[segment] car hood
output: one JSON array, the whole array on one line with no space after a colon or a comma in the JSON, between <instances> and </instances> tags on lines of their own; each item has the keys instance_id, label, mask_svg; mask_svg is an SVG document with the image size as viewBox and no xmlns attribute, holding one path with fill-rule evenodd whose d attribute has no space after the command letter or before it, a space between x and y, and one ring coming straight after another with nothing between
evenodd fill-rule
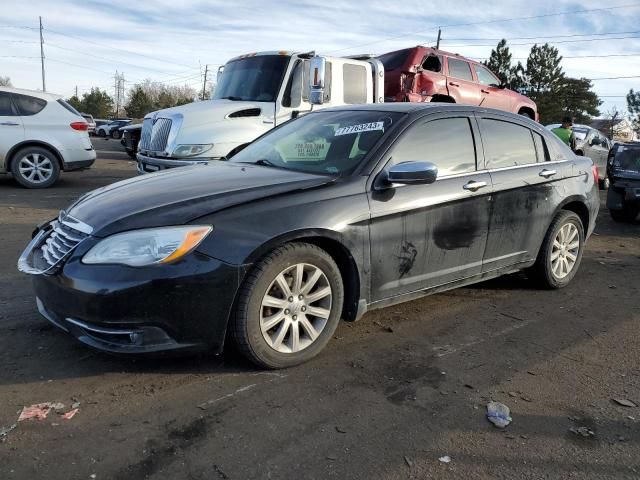
<instances>
[{"instance_id":1,"label":"car hood","mask_svg":"<svg viewBox=\"0 0 640 480\"><path fill-rule=\"evenodd\" d=\"M125 230L161 226L186 224L200 217L232 206L294 191L317 187L332 182L334 177L297 172L283 169L247 164L237 164L221 161L203 165L187 167L146 175L123 181L92 191L82 197L67 210L67 214L93 227L95 236L102 237Z\"/></svg>"},{"instance_id":2,"label":"car hood","mask_svg":"<svg viewBox=\"0 0 640 480\"><path fill-rule=\"evenodd\" d=\"M182 115L183 118L182 123L183 127L193 125L197 125L203 122L208 123L213 123L222 121L228 118L229 114L233 118L261 117L265 113L272 114L273 106L273 102L262 102L236 101L221 99L215 99L187 104L162 110L148 114L145 118L171 118L176 115Z\"/></svg>"}]
</instances>

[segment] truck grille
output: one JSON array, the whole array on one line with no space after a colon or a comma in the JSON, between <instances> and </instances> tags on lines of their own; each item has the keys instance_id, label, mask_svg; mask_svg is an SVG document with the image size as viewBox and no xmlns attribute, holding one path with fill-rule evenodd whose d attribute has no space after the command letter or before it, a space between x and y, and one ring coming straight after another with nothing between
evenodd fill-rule
<instances>
[{"instance_id":1,"label":"truck grille","mask_svg":"<svg viewBox=\"0 0 640 480\"><path fill-rule=\"evenodd\" d=\"M157 118L155 119L149 118L144 119L140 142L140 149L156 152L164 151L166 147L173 120L165 118Z\"/></svg>"},{"instance_id":2,"label":"truck grille","mask_svg":"<svg viewBox=\"0 0 640 480\"><path fill-rule=\"evenodd\" d=\"M88 238L93 231L92 227L66 214L62 211L57 220L53 221L36 235L19 258L18 267L20 271L31 274L53 273L68 255L84 240Z\"/></svg>"}]
</instances>

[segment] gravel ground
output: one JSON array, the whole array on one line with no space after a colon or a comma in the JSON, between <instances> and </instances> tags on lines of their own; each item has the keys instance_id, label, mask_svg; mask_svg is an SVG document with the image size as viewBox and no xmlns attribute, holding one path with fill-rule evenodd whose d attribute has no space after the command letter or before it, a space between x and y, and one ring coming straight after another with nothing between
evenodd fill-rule
<instances>
[{"instance_id":1,"label":"gravel ground","mask_svg":"<svg viewBox=\"0 0 640 480\"><path fill-rule=\"evenodd\" d=\"M135 175L135 167L114 140L95 139L99 160L90 171L65 174L55 188L39 191L21 189L8 177L0 177L0 334L0 429L14 424L23 406L44 402L80 403L78 414L68 421L53 412L44 420L23 421L0 442L0 479L101 479L184 478L195 479L323 479L327 478L390 479L422 478L509 479L636 479L640 478L640 407L623 407L612 399L628 399L640 405L640 225L614 224L603 207L594 236L589 240L580 272L569 287L561 291L538 290L519 274L369 313L359 323L342 323L328 347L317 359L302 366L278 372L259 371L231 351L223 355L172 359L138 360L118 358L91 351L48 324L36 311L29 278L16 271L16 261L35 224L57 215L57 211L88 190ZM486 421L486 403L493 399L510 406L513 423L501 431ZM450 464L438 459L449 455Z\"/></svg>"}]
</instances>

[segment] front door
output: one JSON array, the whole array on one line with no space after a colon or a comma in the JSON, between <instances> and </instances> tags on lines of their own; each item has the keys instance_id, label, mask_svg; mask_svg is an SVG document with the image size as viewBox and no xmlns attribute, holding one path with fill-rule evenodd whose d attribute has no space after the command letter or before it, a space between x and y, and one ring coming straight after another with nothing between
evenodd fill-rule
<instances>
[{"instance_id":1,"label":"front door","mask_svg":"<svg viewBox=\"0 0 640 480\"><path fill-rule=\"evenodd\" d=\"M479 134L471 119L463 113L457 113L457 117L445 118L433 116L416 121L397 141L385 156L386 168L394 164L410 161L428 161L437 165L439 170L437 182L427 185L395 185L390 188L370 191L371 224L370 228L371 258L371 294L374 301L444 284L480 273L486 241L489 217L490 177L477 163L475 139Z\"/></svg>"},{"instance_id":2,"label":"front door","mask_svg":"<svg viewBox=\"0 0 640 480\"><path fill-rule=\"evenodd\" d=\"M476 74L477 80L481 87L482 100L481 105L488 108L494 108L507 111L512 111L513 98L500 87L500 80L490 71L486 68L480 65L474 64L473 66Z\"/></svg>"},{"instance_id":3,"label":"front door","mask_svg":"<svg viewBox=\"0 0 640 480\"><path fill-rule=\"evenodd\" d=\"M483 264L483 271L491 271L535 259L539 248L547 231L554 210L564 196L561 180L567 175L568 162L565 158L558 161L551 161L543 136L514 119L492 114L478 115L486 164L492 179L493 188L490 226L485 257Z\"/></svg>"},{"instance_id":4,"label":"front door","mask_svg":"<svg viewBox=\"0 0 640 480\"><path fill-rule=\"evenodd\" d=\"M15 108L11 99L12 95L7 92L0 92L0 171L7 170L8 162L7 154L12 147L24 140L24 128L21 118Z\"/></svg>"}]
</instances>

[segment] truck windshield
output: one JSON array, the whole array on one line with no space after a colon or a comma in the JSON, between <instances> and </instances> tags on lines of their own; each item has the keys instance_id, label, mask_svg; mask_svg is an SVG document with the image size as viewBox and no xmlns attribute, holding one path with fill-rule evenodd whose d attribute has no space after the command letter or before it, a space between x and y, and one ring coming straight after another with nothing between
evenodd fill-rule
<instances>
[{"instance_id":1,"label":"truck windshield","mask_svg":"<svg viewBox=\"0 0 640 480\"><path fill-rule=\"evenodd\" d=\"M331 175L348 175L357 167L376 144L404 114L396 112L364 111L335 111L311 113L287 123L265 135L231 158L232 163L251 163L276 168L280 168Z\"/></svg>"},{"instance_id":2,"label":"truck windshield","mask_svg":"<svg viewBox=\"0 0 640 480\"><path fill-rule=\"evenodd\" d=\"M232 61L226 64L219 83L215 89L214 99L225 99L243 101L272 102L276 100L290 57L283 55L261 55Z\"/></svg>"},{"instance_id":3,"label":"truck windshield","mask_svg":"<svg viewBox=\"0 0 640 480\"><path fill-rule=\"evenodd\" d=\"M392 71L401 68L405 63L409 54L411 49L406 49L392 52L376 57L383 63L385 71Z\"/></svg>"}]
</instances>

